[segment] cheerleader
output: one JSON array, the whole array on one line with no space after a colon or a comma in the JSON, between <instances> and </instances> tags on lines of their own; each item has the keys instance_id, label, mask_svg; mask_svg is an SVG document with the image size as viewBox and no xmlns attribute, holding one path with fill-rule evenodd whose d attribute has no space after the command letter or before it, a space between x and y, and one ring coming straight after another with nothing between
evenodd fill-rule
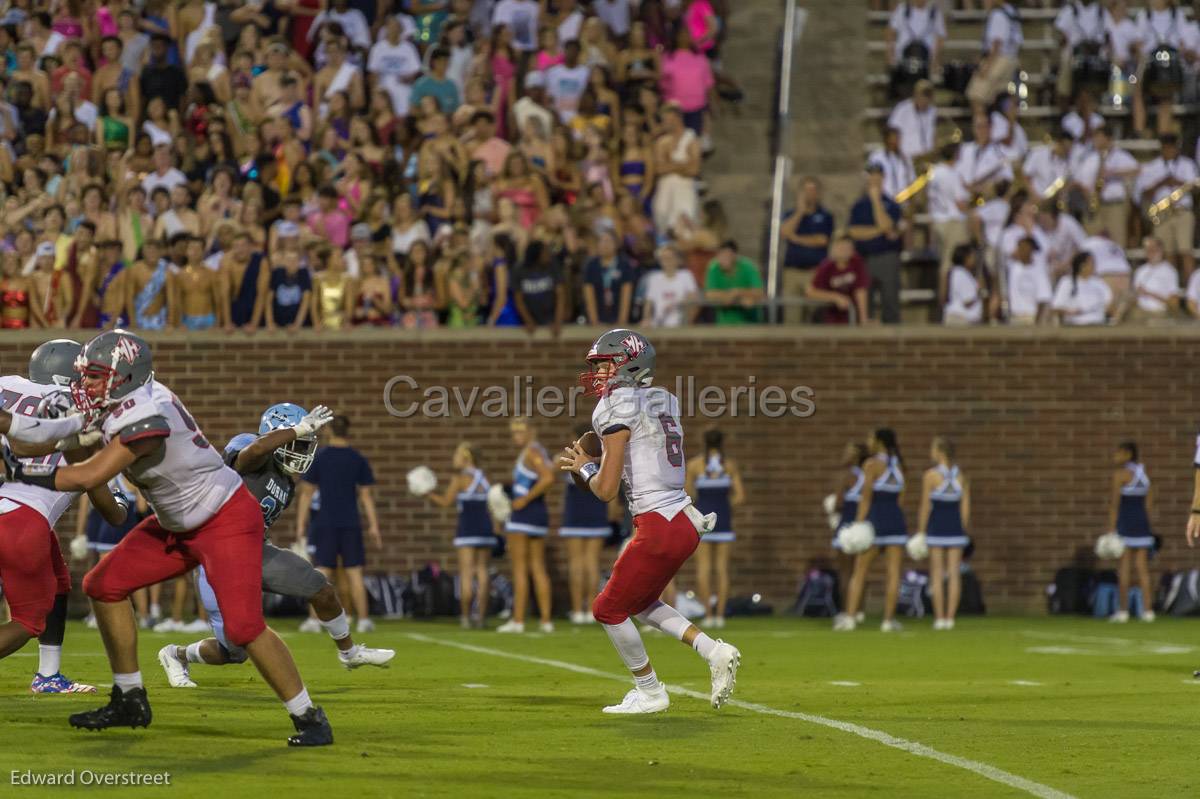
<instances>
[{"instance_id":1,"label":"cheerleader","mask_svg":"<svg viewBox=\"0 0 1200 799\"><path fill-rule=\"evenodd\" d=\"M858 442L849 442L844 448L841 461L841 466L835 478L834 501L833 510L839 514L837 525L831 545L837 554L836 558L837 562L836 566L841 594L838 598L840 608L846 608L849 592L849 584L852 572L853 557L843 552L836 533L857 519L857 514L864 482L863 464L870 454L865 444ZM854 621L862 621L861 610Z\"/></svg>"},{"instance_id":2,"label":"cheerleader","mask_svg":"<svg viewBox=\"0 0 1200 799\"><path fill-rule=\"evenodd\" d=\"M932 441L930 456L935 465L926 471L923 478L919 517L921 529L925 531L930 555L930 577L935 618L933 630L952 630L954 621L961 595L961 580L960 567L963 550L968 541L965 530L969 520L969 486L955 460L955 446L949 439L939 436Z\"/></svg>"},{"instance_id":3,"label":"cheerleader","mask_svg":"<svg viewBox=\"0 0 1200 799\"><path fill-rule=\"evenodd\" d=\"M545 494L557 479L546 450L537 440L536 433L528 419L518 417L509 424L513 442L519 449L513 472L512 495L512 512L505 528L508 550L511 554L514 589L513 613L511 619L496 630L502 633L523 633L530 581L532 575L541 620L540 628L543 633L554 632L551 617L551 587L545 563L545 540L549 524Z\"/></svg>"},{"instance_id":4,"label":"cheerleader","mask_svg":"<svg viewBox=\"0 0 1200 799\"><path fill-rule=\"evenodd\" d=\"M855 556L846 611L835 620L834 630L854 630L864 590L867 573L872 562L880 550L884 552L886 569L886 589L884 613L880 631L897 632L902 628L894 618L898 595L901 567L907 535L906 521L899 503L904 486L903 463L894 431L889 428L879 428L871 435L867 443L871 456L863 466L864 478L855 521L870 521L875 529L875 546Z\"/></svg>"},{"instance_id":5,"label":"cheerleader","mask_svg":"<svg viewBox=\"0 0 1200 799\"><path fill-rule=\"evenodd\" d=\"M695 498L695 505L702 514L716 512L717 519L714 531L703 536L696 552L698 596L705 607L705 625L723 629L729 588L728 566L731 543L735 540L732 522L732 510L743 502L743 488L739 470L735 462L725 458L722 447L723 435L719 430L713 429L704 433L705 455L691 458L687 463L685 491ZM713 615L711 578L715 574L717 585L715 615Z\"/></svg>"},{"instance_id":6,"label":"cheerleader","mask_svg":"<svg viewBox=\"0 0 1200 799\"><path fill-rule=\"evenodd\" d=\"M1126 441L1119 444L1113 455L1115 468L1112 478L1112 497L1109 519L1109 529L1114 529L1120 535L1125 548L1118 565L1119 609L1110 618L1111 622L1124 623L1130 619L1128 598L1131 561L1136 568L1141 592L1141 621L1152 622L1156 618L1151 606L1153 598L1147 557L1155 542L1148 515L1151 504L1151 484L1144 467L1139 461L1137 444L1133 441Z\"/></svg>"},{"instance_id":7,"label":"cheerleader","mask_svg":"<svg viewBox=\"0 0 1200 799\"><path fill-rule=\"evenodd\" d=\"M442 509L456 504L458 517L453 545L456 549L460 584L460 623L463 628L483 628L489 597L489 570L491 549L497 544L493 523L487 507L487 493L490 486L482 470L477 467L480 460L477 450L469 442L461 442L453 452L452 464L455 474L441 494L429 493L426 498ZM476 614L471 614L472 600L478 596L478 609ZM476 582L479 591L473 590Z\"/></svg>"},{"instance_id":8,"label":"cheerleader","mask_svg":"<svg viewBox=\"0 0 1200 799\"><path fill-rule=\"evenodd\" d=\"M589 607L598 590L600 552L611 531L608 519L608 504L598 499L590 490L578 488L568 473L566 480L563 517L559 535L566 540L567 549L569 593L571 603L570 620L572 624L582 624L594 622ZM590 425L581 424L574 430L577 440L592 429Z\"/></svg>"}]
</instances>

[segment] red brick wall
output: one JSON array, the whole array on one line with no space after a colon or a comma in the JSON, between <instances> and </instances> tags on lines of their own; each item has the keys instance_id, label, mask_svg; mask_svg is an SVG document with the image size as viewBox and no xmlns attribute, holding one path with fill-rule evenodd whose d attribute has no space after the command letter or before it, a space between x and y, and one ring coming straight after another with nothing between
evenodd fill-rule
<instances>
[{"instance_id":1,"label":"red brick wall","mask_svg":"<svg viewBox=\"0 0 1200 799\"><path fill-rule=\"evenodd\" d=\"M1193 404L1200 382L1188 359L1198 338L1192 329L1023 332L990 330L963 333L934 330L822 332L709 331L657 335L660 384L673 387L676 376L694 375L697 386L770 385L812 387L815 412L811 418L746 418L744 402L739 417L718 420L727 435L727 452L742 463L748 502L737 514L733 570L734 593L760 591L779 608L791 603L799 577L811 559L826 555L830 535L819 505L838 469L842 444L884 424L895 428L909 466L904 508L915 528L919 479L933 434L948 434L957 441L962 469L972 479L975 562L988 602L995 608L1041 608L1044 587L1058 568L1105 530L1111 450L1120 438L1137 438L1156 491L1153 522L1166 541L1156 568L1196 565L1197 559L1181 541L1192 485L1191 457L1198 419ZM512 385L514 376L532 376L531 386L573 386L590 333L578 329L559 342L512 333L370 334L348 336L156 338L157 376L180 395L214 443L253 427L262 408L273 402L326 403L353 418L352 438L374 465L386 546L369 564L375 569L406 570L436 558L450 563L453 516L408 496L404 483L405 470L424 462L446 479L451 449L463 438L481 447L489 477L507 480L513 455L504 420L470 417L396 419L385 413L382 389L391 375L409 374L421 384L463 388ZM37 338L22 334L0 338L0 372L20 372ZM541 438L551 450L569 439L573 419L538 421ZM687 452L696 455L707 419L685 419ZM552 541L556 586L563 591L562 547ZM280 523L276 538L291 538L292 511ZM552 522L556 521L561 491L552 492ZM592 403L584 399L580 413L590 415Z\"/></svg>"}]
</instances>

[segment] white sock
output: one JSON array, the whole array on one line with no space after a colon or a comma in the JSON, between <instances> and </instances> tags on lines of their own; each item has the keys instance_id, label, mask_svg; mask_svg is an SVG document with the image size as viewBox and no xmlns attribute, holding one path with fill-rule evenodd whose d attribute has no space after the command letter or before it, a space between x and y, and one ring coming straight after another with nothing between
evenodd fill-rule
<instances>
[{"instance_id":1,"label":"white sock","mask_svg":"<svg viewBox=\"0 0 1200 799\"><path fill-rule=\"evenodd\" d=\"M55 646L39 645L39 664L38 673L48 677L59 673L61 662L61 655L62 649L61 645Z\"/></svg>"},{"instance_id":2,"label":"white sock","mask_svg":"<svg viewBox=\"0 0 1200 799\"><path fill-rule=\"evenodd\" d=\"M321 624L333 640L342 640L351 634L350 627L350 620L344 611L336 617L328 621L320 621Z\"/></svg>"},{"instance_id":3,"label":"white sock","mask_svg":"<svg viewBox=\"0 0 1200 799\"><path fill-rule=\"evenodd\" d=\"M307 710L313 706L306 688L297 695L284 703L288 713L294 716L302 716Z\"/></svg>"},{"instance_id":4,"label":"white sock","mask_svg":"<svg viewBox=\"0 0 1200 799\"><path fill-rule=\"evenodd\" d=\"M151 618L161 618L161 606L157 603L153 603L150 607L150 614Z\"/></svg>"},{"instance_id":5,"label":"white sock","mask_svg":"<svg viewBox=\"0 0 1200 799\"><path fill-rule=\"evenodd\" d=\"M700 631L692 643L692 648L704 659L708 661L716 647L717 641Z\"/></svg>"},{"instance_id":6,"label":"white sock","mask_svg":"<svg viewBox=\"0 0 1200 799\"><path fill-rule=\"evenodd\" d=\"M189 663L206 663L201 653L201 646L202 642L195 642L186 646L185 653L185 660Z\"/></svg>"},{"instance_id":7,"label":"white sock","mask_svg":"<svg viewBox=\"0 0 1200 799\"><path fill-rule=\"evenodd\" d=\"M363 646L360 644L353 644L349 650L339 650L339 656L344 659L350 659L356 655Z\"/></svg>"},{"instance_id":8,"label":"white sock","mask_svg":"<svg viewBox=\"0 0 1200 799\"><path fill-rule=\"evenodd\" d=\"M662 632L681 640L685 632L692 625L689 621L670 605L657 601L637 616L638 620L644 624L648 624Z\"/></svg>"},{"instance_id":9,"label":"white sock","mask_svg":"<svg viewBox=\"0 0 1200 799\"><path fill-rule=\"evenodd\" d=\"M628 617L624 622L618 625L603 625L610 639L626 666L632 673L645 668L649 661L644 645L636 626Z\"/></svg>"},{"instance_id":10,"label":"white sock","mask_svg":"<svg viewBox=\"0 0 1200 799\"><path fill-rule=\"evenodd\" d=\"M124 692L143 687L142 674L138 671L131 673L113 673L113 679L114 685Z\"/></svg>"},{"instance_id":11,"label":"white sock","mask_svg":"<svg viewBox=\"0 0 1200 799\"><path fill-rule=\"evenodd\" d=\"M641 690L646 691L656 691L660 689L660 683L655 672L652 668L648 674L640 676L635 675L634 679L637 687Z\"/></svg>"}]
</instances>

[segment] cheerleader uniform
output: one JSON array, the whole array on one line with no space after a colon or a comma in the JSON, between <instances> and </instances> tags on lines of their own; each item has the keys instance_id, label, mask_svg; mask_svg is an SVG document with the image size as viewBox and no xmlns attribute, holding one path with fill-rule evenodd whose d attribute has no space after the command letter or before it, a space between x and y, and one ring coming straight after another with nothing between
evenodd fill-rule
<instances>
[{"instance_id":1,"label":"cheerleader uniform","mask_svg":"<svg viewBox=\"0 0 1200 799\"><path fill-rule=\"evenodd\" d=\"M840 521L834 535L831 545L833 549L840 551L841 547L837 537L837 532L856 521L858 509L865 477L863 470L858 466L851 466L850 471L854 478L854 482L843 494L842 499L843 503Z\"/></svg>"},{"instance_id":2,"label":"cheerleader uniform","mask_svg":"<svg viewBox=\"0 0 1200 799\"><path fill-rule=\"evenodd\" d=\"M505 528L506 532L524 534L530 536L543 537L547 534L549 519L545 497L543 494L519 510L514 508ZM514 499L525 496L539 480L538 474L523 464L523 451L516 461L513 472L512 495ZM547 461L548 456L544 448L539 444L530 445Z\"/></svg>"},{"instance_id":3,"label":"cheerleader uniform","mask_svg":"<svg viewBox=\"0 0 1200 799\"><path fill-rule=\"evenodd\" d=\"M1116 526L1117 531L1126 547L1136 549L1148 549L1153 547L1154 540L1146 508L1146 498L1149 491L1150 481L1141 463L1126 463L1125 468L1132 473L1132 479L1121 487Z\"/></svg>"},{"instance_id":4,"label":"cheerleader uniform","mask_svg":"<svg viewBox=\"0 0 1200 799\"><path fill-rule=\"evenodd\" d=\"M608 520L608 508L606 503L599 499L587 488L581 489L575 485L574 479L567 475L562 524L559 533L561 537L576 538L606 538L612 533Z\"/></svg>"},{"instance_id":5,"label":"cheerleader uniform","mask_svg":"<svg viewBox=\"0 0 1200 799\"><path fill-rule=\"evenodd\" d=\"M886 462L886 468L879 478L874 482L870 508L867 515L866 520L871 522L875 531L875 546L903 546L907 540L907 529L905 517L899 505L899 495L905 484L898 457L882 455L877 456Z\"/></svg>"},{"instance_id":6,"label":"cheerleader uniform","mask_svg":"<svg viewBox=\"0 0 1200 799\"><path fill-rule=\"evenodd\" d=\"M962 523L961 512L962 487L959 478L959 470L957 466L946 467L939 464L936 468L942 479L941 484L931 491L931 510L927 524L926 535L928 547L966 547L968 540Z\"/></svg>"},{"instance_id":7,"label":"cheerleader uniform","mask_svg":"<svg viewBox=\"0 0 1200 799\"><path fill-rule=\"evenodd\" d=\"M497 542L493 530L493 525L487 506L487 493L490 486L482 471L477 469L471 471L472 480L468 487L457 494L457 506L458 516L456 532L453 542L454 547L467 547L492 548Z\"/></svg>"},{"instance_id":8,"label":"cheerleader uniform","mask_svg":"<svg viewBox=\"0 0 1200 799\"><path fill-rule=\"evenodd\" d=\"M736 539L732 526L732 508L730 500L730 493L732 482L730 475L725 471L720 455L715 454L710 457L705 469L705 473L696 479L695 486L697 494L695 504L701 514L716 513L717 519L713 531L702 536L701 541L705 543L731 543Z\"/></svg>"}]
</instances>

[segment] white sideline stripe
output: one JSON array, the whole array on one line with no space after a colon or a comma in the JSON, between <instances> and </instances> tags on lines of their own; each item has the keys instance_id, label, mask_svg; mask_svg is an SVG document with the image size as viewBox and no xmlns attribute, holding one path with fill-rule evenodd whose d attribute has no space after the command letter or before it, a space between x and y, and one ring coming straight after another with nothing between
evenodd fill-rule
<instances>
[{"instance_id":1,"label":"white sideline stripe","mask_svg":"<svg viewBox=\"0 0 1200 799\"><path fill-rule=\"evenodd\" d=\"M829 684L834 686L843 687L860 687L862 683L853 681L842 681L830 681Z\"/></svg>"},{"instance_id":2,"label":"white sideline stripe","mask_svg":"<svg viewBox=\"0 0 1200 799\"><path fill-rule=\"evenodd\" d=\"M489 685L480 683L466 683L461 685L463 688L472 689L485 689L490 687Z\"/></svg>"},{"instance_id":3,"label":"white sideline stripe","mask_svg":"<svg viewBox=\"0 0 1200 799\"><path fill-rule=\"evenodd\" d=\"M980 762L945 753L917 742L897 737L884 732L856 724L800 712L782 710L759 704L730 699L727 704L757 713L807 722L849 733L920 757L924 757L974 773L985 778L1042 799L1077 799L1072 795ZM417 641L460 649L466 651L552 667L585 675L629 683L628 676L614 674L572 663L435 638L410 632L407 637ZM710 695L674 685L665 685L668 692L710 702Z\"/></svg>"},{"instance_id":4,"label":"white sideline stripe","mask_svg":"<svg viewBox=\"0 0 1200 799\"><path fill-rule=\"evenodd\" d=\"M1043 685L1041 682L1017 679L1019 680L1011 680L1010 684L1015 686L1030 687L1038 687Z\"/></svg>"}]
</instances>

